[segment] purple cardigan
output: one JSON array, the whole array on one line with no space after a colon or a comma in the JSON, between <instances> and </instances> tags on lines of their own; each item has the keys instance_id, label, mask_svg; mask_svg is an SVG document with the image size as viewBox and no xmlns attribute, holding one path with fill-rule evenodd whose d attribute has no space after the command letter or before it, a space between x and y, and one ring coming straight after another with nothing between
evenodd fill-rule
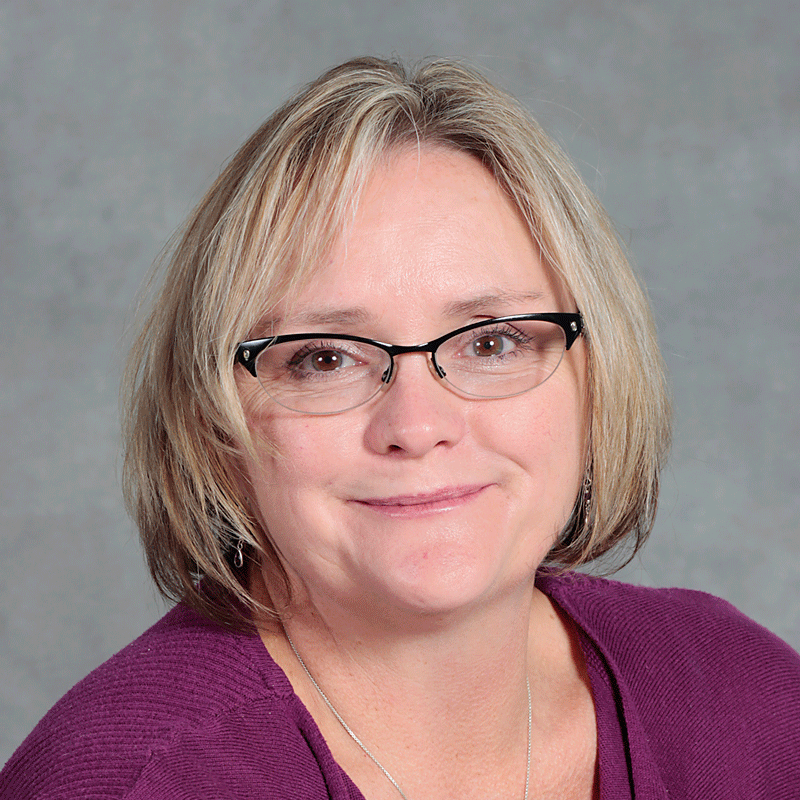
<instances>
[{"instance_id":1,"label":"purple cardigan","mask_svg":"<svg viewBox=\"0 0 800 800\"><path fill-rule=\"evenodd\" d=\"M1 800L71 800L75 798L143 800L304 798L364 799L333 758L314 721L256 635L226 631L179 605L147 632L79 683L45 716L0 773ZM719 599L687 590L642 588L576 574L540 577L537 585L569 614L580 628L597 714L601 796L605 800L737 800L795 800L800 797L800 657L784 643Z\"/></svg>"}]
</instances>

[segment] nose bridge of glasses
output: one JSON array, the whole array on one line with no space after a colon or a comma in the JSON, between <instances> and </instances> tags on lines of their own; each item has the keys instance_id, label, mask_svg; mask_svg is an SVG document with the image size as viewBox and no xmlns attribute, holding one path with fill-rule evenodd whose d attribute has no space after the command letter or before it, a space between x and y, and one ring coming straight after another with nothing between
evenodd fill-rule
<instances>
[{"instance_id":1,"label":"nose bridge of glasses","mask_svg":"<svg viewBox=\"0 0 800 800\"><path fill-rule=\"evenodd\" d=\"M441 340L436 340L424 344L414 345L393 345L384 347L391 358L391 364L383 378L384 383L390 383L396 372L395 357L399 355L418 354L425 354L428 367L434 376L440 378L445 378L445 372L438 363L435 356L435 352Z\"/></svg>"}]
</instances>

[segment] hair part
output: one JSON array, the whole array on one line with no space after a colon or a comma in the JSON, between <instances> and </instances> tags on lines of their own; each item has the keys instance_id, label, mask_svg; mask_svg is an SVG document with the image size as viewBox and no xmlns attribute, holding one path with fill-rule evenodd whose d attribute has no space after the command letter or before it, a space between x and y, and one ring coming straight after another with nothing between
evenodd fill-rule
<instances>
[{"instance_id":1,"label":"hair part","mask_svg":"<svg viewBox=\"0 0 800 800\"><path fill-rule=\"evenodd\" d=\"M277 553L252 511L247 482L239 468L241 450L254 448L235 386L233 356L236 347L278 303L290 301L312 276L356 211L361 190L379 163L395 149L410 146L439 146L469 153L481 162L517 206L544 258L560 278L585 320L588 364L588 438L585 471L591 478L591 502L586 504L580 491L571 517L548 556L547 563L565 569L595 561L625 541L630 559L651 531L657 504L659 475L669 446L670 412L663 367L649 305L607 215L564 154L517 101L461 62L432 60L411 71L397 61L361 57L331 69L284 104L238 150L168 247L160 263L166 273L131 353L123 385L125 457L123 479L126 503L139 528L151 575L164 597L187 603L221 623L237 624L251 611L276 614L281 610L260 603L248 588L247 571L233 566L236 543L243 540L250 561L258 560L274 582L274 597L288 596L288 581Z\"/></svg>"}]
</instances>

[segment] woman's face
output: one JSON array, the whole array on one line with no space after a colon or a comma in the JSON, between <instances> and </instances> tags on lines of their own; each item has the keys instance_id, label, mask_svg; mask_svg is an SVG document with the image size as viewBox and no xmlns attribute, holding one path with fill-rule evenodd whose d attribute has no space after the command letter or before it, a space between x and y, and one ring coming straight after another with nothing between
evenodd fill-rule
<instances>
[{"instance_id":1,"label":"woman's face","mask_svg":"<svg viewBox=\"0 0 800 800\"><path fill-rule=\"evenodd\" d=\"M363 610L441 613L489 602L511 588L526 586L568 517L580 485L585 444L585 355L580 338L547 382L520 396L490 400L464 399L433 377L425 353L399 355L393 385L364 405L336 415L310 417L274 403L253 377L240 368L236 377L247 420L257 443L261 437L276 444L279 456L260 446L257 457L245 459L253 504L300 597L317 605L332 602ZM469 323L507 314L575 310L551 271L544 266L519 214L488 172L472 157L440 147L397 152L369 181L352 224L274 332L285 333L320 332L355 334L400 345L422 343Z\"/></svg>"}]
</instances>

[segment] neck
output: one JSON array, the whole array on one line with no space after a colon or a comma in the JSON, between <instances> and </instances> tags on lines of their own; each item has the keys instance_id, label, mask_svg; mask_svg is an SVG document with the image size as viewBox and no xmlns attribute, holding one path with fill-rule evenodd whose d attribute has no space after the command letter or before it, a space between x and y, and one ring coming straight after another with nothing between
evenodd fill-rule
<instances>
[{"instance_id":1,"label":"neck","mask_svg":"<svg viewBox=\"0 0 800 800\"><path fill-rule=\"evenodd\" d=\"M349 674L359 682L367 681L383 687L394 685L405 696L412 694L443 696L451 693L462 698L467 688L474 697L477 687L501 683L505 686L523 686L530 658L538 652L537 641L548 633L546 623L552 616L552 609L547 599L530 582L488 603L448 613L420 613L416 610L379 609L368 597L359 602L335 603L328 596L318 597L298 592L283 622L310 666L318 662L329 675L337 664L336 673Z\"/></svg>"},{"instance_id":2,"label":"neck","mask_svg":"<svg viewBox=\"0 0 800 800\"><path fill-rule=\"evenodd\" d=\"M306 666L341 717L411 798L494 796L521 797L526 770L528 713L526 682L531 682L533 775L540 780L541 759L552 760L555 729L566 727L565 710L572 710L579 699L590 735L593 728L593 710L575 634L545 596L529 585L515 594L467 613L412 618L401 625L396 617L389 624L367 604L370 614L359 614L323 600L295 602L283 622ZM371 797L400 797L383 774L367 760L322 699L292 651L280 625L262 628L264 642L317 722L336 759L364 791ZM575 741L576 731L570 728L558 741ZM507 785L497 785L498 776L507 776Z\"/></svg>"},{"instance_id":3,"label":"neck","mask_svg":"<svg viewBox=\"0 0 800 800\"><path fill-rule=\"evenodd\" d=\"M338 700L344 716L351 695L368 701L368 706L401 709L403 716L418 725L442 726L451 736L456 725L473 737L483 730L495 735L504 729L500 719L509 718L515 735L524 716L525 682L530 670L532 688L536 694L537 674L548 665L536 663L538 651L549 651L543 639L551 637L549 622L553 612L547 600L530 585L496 603L458 614L419 616L387 622L385 614L358 614L322 600L295 602L285 620L285 626L312 674L319 676L322 687ZM282 632L273 628L268 634L274 644ZM498 716L493 725L486 717Z\"/></svg>"}]
</instances>

